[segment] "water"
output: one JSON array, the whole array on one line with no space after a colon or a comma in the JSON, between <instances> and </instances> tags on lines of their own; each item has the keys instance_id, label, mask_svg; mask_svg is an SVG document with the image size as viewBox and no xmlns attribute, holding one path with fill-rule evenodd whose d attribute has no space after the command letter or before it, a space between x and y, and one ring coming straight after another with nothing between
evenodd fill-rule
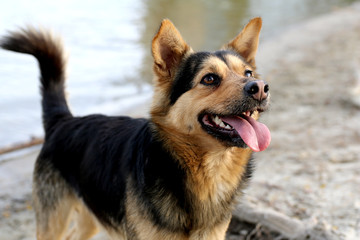
<instances>
[{"instance_id":1,"label":"water","mask_svg":"<svg viewBox=\"0 0 360 240\"><path fill-rule=\"evenodd\" d=\"M7 31L27 24L49 27L62 36L67 50L70 54L68 66L68 85L69 99L72 110L77 116L91 113L124 114L144 103L150 101L152 93L151 82L152 78L150 46L152 38L162 18L168 18L173 21L189 44L196 50L212 50L217 49L236 35L251 17L261 16L264 22L261 40L265 40L280 33L285 29L304 20L349 4L355 0L272 0L226 0L222 1L210 0L191 1L183 0L118 0L96 1L82 0L72 1L18 0L6 1L2 0L0 12L0 35L4 35ZM37 64L32 57L0 50L0 148L14 143L27 141L32 136L42 136L41 115Z\"/></svg>"}]
</instances>

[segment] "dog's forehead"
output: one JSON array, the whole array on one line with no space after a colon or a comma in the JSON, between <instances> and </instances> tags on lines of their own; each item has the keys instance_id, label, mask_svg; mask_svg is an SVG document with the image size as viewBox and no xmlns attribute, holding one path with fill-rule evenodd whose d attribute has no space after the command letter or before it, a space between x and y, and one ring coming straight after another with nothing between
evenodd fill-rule
<instances>
[{"instance_id":1,"label":"dog's forehead","mask_svg":"<svg viewBox=\"0 0 360 240\"><path fill-rule=\"evenodd\" d=\"M221 51L217 51L212 54L213 58L209 58L209 62L208 62L203 63L204 67L208 67L205 65L208 63L208 66L213 69L220 69L224 70L225 66L226 70L230 69L232 71L242 74L245 68L251 68L247 62L238 54L235 52L227 50L219 50ZM219 60L226 64L220 64Z\"/></svg>"},{"instance_id":2,"label":"dog's forehead","mask_svg":"<svg viewBox=\"0 0 360 240\"><path fill-rule=\"evenodd\" d=\"M225 55L224 58L225 58L228 69L239 74L243 74L245 69L253 70L253 67L248 64L241 56L237 54L233 54L231 51L230 53Z\"/></svg>"},{"instance_id":3,"label":"dog's forehead","mask_svg":"<svg viewBox=\"0 0 360 240\"><path fill-rule=\"evenodd\" d=\"M213 60L220 60L224 63L229 67L236 65L240 65L242 66L247 65L246 61L240 55L233 51L227 50L221 50L213 52L196 52L192 54L184 60L183 64L178 73L178 76L184 73L191 73L195 75L202 69L207 67L207 66L212 64L215 65L220 62ZM185 69L185 72L181 71Z\"/></svg>"},{"instance_id":4,"label":"dog's forehead","mask_svg":"<svg viewBox=\"0 0 360 240\"><path fill-rule=\"evenodd\" d=\"M213 53L213 55L214 55L223 61L229 66L229 62L230 64L231 62L245 64L245 60L237 53L233 51L227 50L220 50Z\"/></svg>"}]
</instances>

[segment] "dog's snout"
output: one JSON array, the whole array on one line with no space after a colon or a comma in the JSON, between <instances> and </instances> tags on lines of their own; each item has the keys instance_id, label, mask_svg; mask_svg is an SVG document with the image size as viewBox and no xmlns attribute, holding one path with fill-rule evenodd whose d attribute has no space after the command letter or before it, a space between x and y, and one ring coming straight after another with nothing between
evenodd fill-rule
<instances>
[{"instance_id":1,"label":"dog's snout","mask_svg":"<svg viewBox=\"0 0 360 240\"><path fill-rule=\"evenodd\" d=\"M269 86L265 81L261 80L256 80L258 81L251 81L246 84L244 88L245 92L256 100L262 101L268 97L269 90Z\"/></svg>"}]
</instances>

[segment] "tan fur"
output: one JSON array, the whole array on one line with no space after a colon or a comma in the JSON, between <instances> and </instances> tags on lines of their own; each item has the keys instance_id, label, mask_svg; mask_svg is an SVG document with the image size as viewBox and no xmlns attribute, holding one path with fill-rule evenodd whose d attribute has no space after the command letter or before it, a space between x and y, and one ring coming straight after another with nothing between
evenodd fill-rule
<instances>
[{"instance_id":1,"label":"tan fur","mask_svg":"<svg viewBox=\"0 0 360 240\"><path fill-rule=\"evenodd\" d=\"M73 225L71 229L69 229L69 233L66 235L65 240L72 240L89 239L99 231L98 225L95 217L82 202L79 201L74 210L73 218L72 219Z\"/></svg>"},{"instance_id":2,"label":"tan fur","mask_svg":"<svg viewBox=\"0 0 360 240\"><path fill-rule=\"evenodd\" d=\"M137 203L136 198L130 194L127 198L127 203L129 211L127 213L127 217L130 224L134 227L134 231L140 239L149 239L174 240L215 240L224 239L225 237L226 230L230 221L230 217L225 221L212 227L208 228L209 227L198 228L188 234L184 234L179 232L173 231L173 232L156 227L152 221L150 220L149 216L145 216L141 209ZM174 215L175 211L171 212L167 207L173 204L169 203L170 204L163 207L164 211L168 210L169 212L169 221L170 221L178 216ZM211 219L206 219L209 221L203 226L211 225ZM182 220L186 223L186 218Z\"/></svg>"},{"instance_id":3,"label":"tan fur","mask_svg":"<svg viewBox=\"0 0 360 240\"><path fill-rule=\"evenodd\" d=\"M248 63L255 67L255 57L257 50L259 42L259 36L260 32L259 30L262 26L262 22L261 18L253 18L249 23L242 31L239 35L235 37L232 41L225 46L225 48L229 48L234 50L238 52Z\"/></svg>"},{"instance_id":4,"label":"tan fur","mask_svg":"<svg viewBox=\"0 0 360 240\"><path fill-rule=\"evenodd\" d=\"M163 115L169 105L169 101L167 93L169 92L172 85L172 80L181 61L185 57L193 51L186 43L181 36L179 32L169 20L165 19L162 22L158 32L152 42L152 53L154 60L153 70L156 75L154 79L154 98L151 111L154 115Z\"/></svg>"},{"instance_id":5,"label":"tan fur","mask_svg":"<svg viewBox=\"0 0 360 240\"><path fill-rule=\"evenodd\" d=\"M201 126L196 120L199 113L206 109L225 114L224 110L229 105L233 104L232 100L239 98L239 92L242 92L244 85L239 81L243 76L245 69L254 69L244 62L240 62L238 58L229 56L230 68L218 58L211 58L203 64L204 66L195 79L196 85L179 99L164 117L154 116L153 113L153 118L164 133L164 135L170 137L169 141L174 151L181 154L178 158L185 159L186 168L190 168L193 176L190 184L198 195L200 199L215 199L224 195L224 193L234 188L237 184L244 171L243 166L246 166L249 157L251 153L250 149L228 148L213 138L209 138L208 134L202 130ZM199 84L202 76L209 72L216 73L224 79L223 84L215 91ZM220 187L215 183L224 183Z\"/></svg>"},{"instance_id":6,"label":"tan fur","mask_svg":"<svg viewBox=\"0 0 360 240\"><path fill-rule=\"evenodd\" d=\"M185 42L182 38L179 32L172 23L168 20L163 20L161 24L160 28L157 34L154 38L152 42L152 52L154 60L154 70L157 74L166 79L161 79L161 81L174 76L175 71L181 60L190 49L190 48Z\"/></svg>"},{"instance_id":7,"label":"tan fur","mask_svg":"<svg viewBox=\"0 0 360 240\"><path fill-rule=\"evenodd\" d=\"M186 235L175 232L174 233L164 230L157 228L151 220L149 216L145 215L137 199L132 192L128 192L126 204L129 211L127 211L126 215L128 222L133 228L134 233L141 239L152 239L175 240L184 240L189 238ZM171 203L163 204L162 212L169 211L169 214L165 215L169 216L168 221L170 221L179 216L171 215L170 212L177 214L177 211L172 211L173 209L167 207L171 205ZM167 201L172 201L172 199L168 199ZM184 223L187 219L183 219Z\"/></svg>"},{"instance_id":8,"label":"tan fur","mask_svg":"<svg viewBox=\"0 0 360 240\"><path fill-rule=\"evenodd\" d=\"M40 209L35 208L35 209L40 217L37 218L37 240L58 240L63 239L64 235L66 235L67 227L69 225L71 217L74 207L74 199L67 198L62 200L62 203L55 206L55 209L48 210L43 208L41 215L39 213Z\"/></svg>"},{"instance_id":9,"label":"tan fur","mask_svg":"<svg viewBox=\"0 0 360 240\"><path fill-rule=\"evenodd\" d=\"M257 50L259 33L261 26L261 18L256 18L250 22L238 36L225 47L236 51L245 58L243 62L235 57L228 57L229 67L219 59L214 57L204 63L202 69L195 78L195 86L180 97L174 105L169 108L167 98L169 91L169 76L173 78L172 69L168 69L171 74L164 76L165 69L159 67L157 58L161 55L158 48L158 38L162 39L163 44L167 38L176 38L175 42L179 44L174 50L182 49L181 54L176 54L176 59L181 55L184 59L187 53L191 51L176 29L168 26L169 22L165 20L153 42L153 53L155 61L154 68L157 77L155 81L155 95L151 115L154 122L171 152L177 154L178 159L183 159L182 165L191 172L187 186L201 202L199 208L203 210L197 214L198 225L210 226L207 230L202 229L192 233L189 238L178 237L167 235L171 239L223 239L231 216L223 217L222 227L216 227L211 220L212 217L221 215L221 208L217 208L221 200L226 200L236 189L243 175L251 153L251 149L231 148L226 147L203 131L197 120L198 114L204 110L211 110L219 113L226 114L225 109L240 97L244 84L240 81L246 69L255 71L255 62L254 58ZM215 91L200 84L201 77L208 73L215 73L224 79L222 85ZM149 229L146 233L151 235L154 230L150 223L145 220L143 229ZM159 233L155 231L153 239L168 239L160 237ZM163 34L164 23L168 32ZM181 62L177 59L174 64ZM215 229L221 229L218 233ZM169 48L173 47L170 43Z\"/></svg>"},{"instance_id":10,"label":"tan fur","mask_svg":"<svg viewBox=\"0 0 360 240\"><path fill-rule=\"evenodd\" d=\"M38 202L39 201L37 197L33 197L36 212L38 216L37 219L37 240L59 240L63 239L68 240L77 240L88 239L97 233L99 228L94 216L87 208L81 200L72 195L65 195L57 204L48 209L46 208L41 209ZM68 228L72 225L71 229Z\"/></svg>"}]
</instances>

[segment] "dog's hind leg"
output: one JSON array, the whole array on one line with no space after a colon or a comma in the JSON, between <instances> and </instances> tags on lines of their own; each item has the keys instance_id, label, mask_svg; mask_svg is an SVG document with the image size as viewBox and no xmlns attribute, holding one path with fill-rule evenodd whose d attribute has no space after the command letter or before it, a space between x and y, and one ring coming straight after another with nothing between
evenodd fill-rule
<instances>
[{"instance_id":1,"label":"dog's hind leg","mask_svg":"<svg viewBox=\"0 0 360 240\"><path fill-rule=\"evenodd\" d=\"M65 201L57 206L53 209L48 209L44 211L44 210L40 213L37 212L37 240L58 240L63 239L63 236L69 224L70 215L73 209L69 202L65 200Z\"/></svg>"},{"instance_id":2,"label":"dog's hind leg","mask_svg":"<svg viewBox=\"0 0 360 240\"><path fill-rule=\"evenodd\" d=\"M38 200L35 196L34 201L34 206L36 213L36 217L37 239L40 240L61 240L65 232L68 227L71 214L74 208L72 204L73 200L66 197L58 201L56 205L51 207L45 206L40 202L43 200Z\"/></svg>"},{"instance_id":3,"label":"dog's hind leg","mask_svg":"<svg viewBox=\"0 0 360 240\"><path fill-rule=\"evenodd\" d=\"M35 167L33 183L33 204L36 216L37 240L61 240L68 227L71 214L76 204L75 197L73 193L63 179L61 178L59 173L54 170L51 166L38 159Z\"/></svg>"},{"instance_id":4,"label":"dog's hind leg","mask_svg":"<svg viewBox=\"0 0 360 240\"><path fill-rule=\"evenodd\" d=\"M84 240L89 239L98 232L99 228L94 217L87 208L84 204L79 202L79 203L75 208L73 221L73 225L68 234L66 235L65 240Z\"/></svg>"}]
</instances>

